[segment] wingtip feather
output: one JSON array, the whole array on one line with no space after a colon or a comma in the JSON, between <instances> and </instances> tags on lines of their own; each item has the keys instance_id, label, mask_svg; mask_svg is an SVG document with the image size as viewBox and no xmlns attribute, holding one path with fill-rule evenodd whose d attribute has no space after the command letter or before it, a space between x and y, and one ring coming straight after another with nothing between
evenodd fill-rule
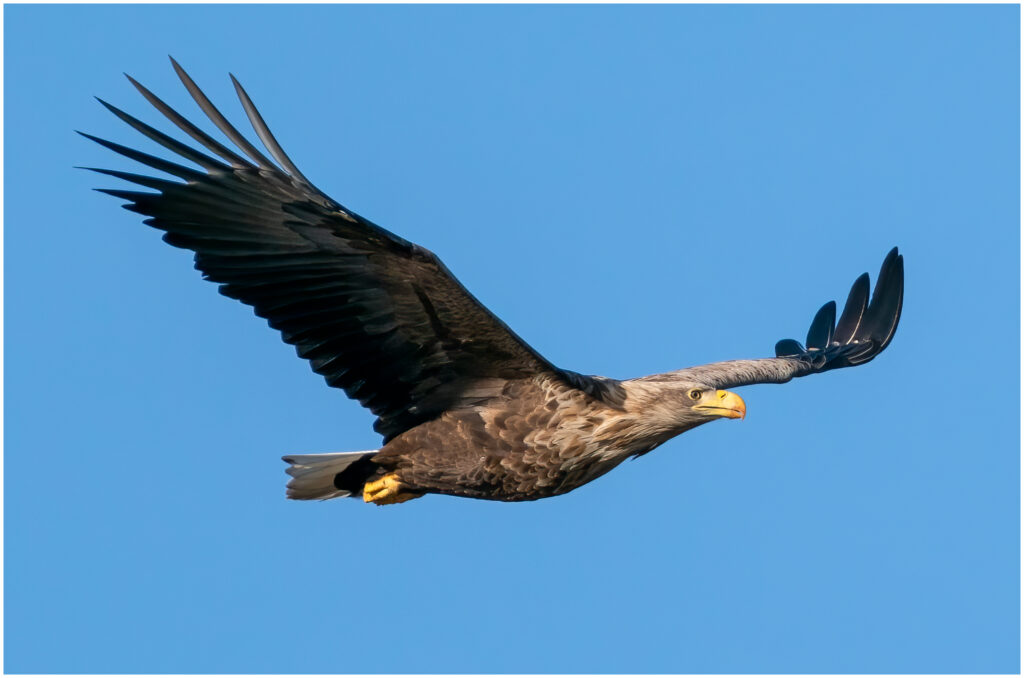
<instances>
[{"instance_id":1,"label":"wingtip feather","mask_svg":"<svg viewBox=\"0 0 1024 678\"><path fill-rule=\"evenodd\" d=\"M839 344L846 344L856 333L862 320L867 307L870 293L870 275L866 272L860 275L854 282L849 293L842 313L836 325L833 340Z\"/></svg>"},{"instance_id":2,"label":"wingtip feather","mask_svg":"<svg viewBox=\"0 0 1024 678\"><path fill-rule=\"evenodd\" d=\"M835 301L829 301L821 307L814 317L808 332L806 340L806 344L809 349L825 349L831 342L835 327L836 305Z\"/></svg>"}]
</instances>

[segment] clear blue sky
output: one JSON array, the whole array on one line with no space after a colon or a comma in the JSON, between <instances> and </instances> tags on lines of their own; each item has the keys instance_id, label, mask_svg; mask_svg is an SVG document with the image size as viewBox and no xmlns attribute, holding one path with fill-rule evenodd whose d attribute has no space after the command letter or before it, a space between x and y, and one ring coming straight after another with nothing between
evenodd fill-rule
<instances>
[{"instance_id":1,"label":"clear blue sky","mask_svg":"<svg viewBox=\"0 0 1024 678\"><path fill-rule=\"evenodd\" d=\"M1019 9L1015 6L491 7L7 6L5 44L6 427L5 464L5 652L7 672L1017 672L1019 636ZM101 108L94 94L171 131L120 75L126 70L185 113L197 114L166 60L176 56L219 105L242 125L227 73L238 75L303 173L350 208L437 252L472 291L554 363L571 369L623 378L717 360L770 355L776 339L802 336L820 303L844 297L857 274L876 270L893 244L906 254L906 303L901 327L888 351L868 366L744 391L750 415L693 431L569 495L533 503L506 504L433 497L393 507L285 501L283 453L375 449L370 414L322 382L265 324L191 270L190 254L169 247L114 199L88 190L118 182L71 169L73 165L133 166L72 133L79 129L151 150L155 147Z\"/></svg>"}]
</instances>

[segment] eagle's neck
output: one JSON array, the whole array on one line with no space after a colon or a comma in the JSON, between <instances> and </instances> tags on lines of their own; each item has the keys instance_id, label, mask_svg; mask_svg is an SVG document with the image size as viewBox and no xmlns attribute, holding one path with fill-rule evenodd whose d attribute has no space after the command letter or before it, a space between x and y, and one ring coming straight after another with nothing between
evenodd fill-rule
<instances>
[{"instance_id":1,"label":"eagle's neck","mask_svg":"<svg viewBox=\"0 0 1024 678\"><path fill-rule=\"evenodd\" d=\"M693 385L683 377L674 377L672 372L657 376L665 379L650 380L646 378L620 382L626 394L623 404L623 411L611 415L606 425L597 431L600 436L603 432L604 442L628 450L630 454L647 452L670 439L706 421L703 417L697 416L687 403L687 391Z\"/></svg>"}]
</instances>

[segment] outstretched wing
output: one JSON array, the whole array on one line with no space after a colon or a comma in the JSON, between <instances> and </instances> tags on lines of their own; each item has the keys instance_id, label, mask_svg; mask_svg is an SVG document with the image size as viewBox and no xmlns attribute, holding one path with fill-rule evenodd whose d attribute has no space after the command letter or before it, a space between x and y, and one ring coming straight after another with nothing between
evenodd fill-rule
<instances>
[{"instance_id":1,"label":"outstretched wing","mask_svg":"<svg viewBox=\"0 0 1024 678\"><path fill-rule=\"evenodd\" d=\"M388 439L448 409L467 406L498 394L506 380L549 370L571 381L575 376L559 371L525 343L463 287L434 254L379 227L331 200L302 175L278 144L243 88L231 77L251 125L276 164L242 136L211 103L173 58L175 71L204 113L240 151L232 150L206 134L129 76L129 80L158 111L217 158L176 140L101 100L102 104L135 129L205 171L199 171L92 136L87 137L124 156L179 179L183 182L112 170L90 168L158 192L99 189L129 202L125 208L151 217L144 222L165 232L164 241L195 252L195 266L209 280L220 283L220 292L254 307L256 315L267 319L329 385L340 388L378 416L374 428Z\"/></svg>"},{"instance_id":2,"label":"outstretched wing","mask_svg":"<svg viewBox=\"0 0 1024 678\"><path fill-rule=\"evenodd\" d=\"M854 283L841 316L836 323L836 305L833 300L824 305L814 317L807 335L806 348L795 340L785 339L776 344L776 358L729 361L698 366L681 371L685 376L718 388L728 388L761 383L784 383L793 378L866 363L883 351L890 342L898 325L902 307L904 279L903 258L894 247L883 262L874 291L869 304L869 276L864 272Z\"/></svg>"}]
</instances>

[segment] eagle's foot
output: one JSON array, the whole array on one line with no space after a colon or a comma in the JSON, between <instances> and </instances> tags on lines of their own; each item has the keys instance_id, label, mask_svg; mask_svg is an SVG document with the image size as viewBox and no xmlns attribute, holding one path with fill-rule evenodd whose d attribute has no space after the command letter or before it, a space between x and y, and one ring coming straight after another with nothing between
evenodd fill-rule
<instances>
[{"instance_id":1,"label":"eagle's foot","mask_svg":"<svg viewBox=\"0 0 1024 678\"><path fill-rule=\"evenodd\" d=\"M372 482L368 482L364 485L363 496L365 502L381 505L400 503L423 496L423 493L405 491L405 486L398 478L396 474L392 473Z\"/></svg>"}]
</instances>

